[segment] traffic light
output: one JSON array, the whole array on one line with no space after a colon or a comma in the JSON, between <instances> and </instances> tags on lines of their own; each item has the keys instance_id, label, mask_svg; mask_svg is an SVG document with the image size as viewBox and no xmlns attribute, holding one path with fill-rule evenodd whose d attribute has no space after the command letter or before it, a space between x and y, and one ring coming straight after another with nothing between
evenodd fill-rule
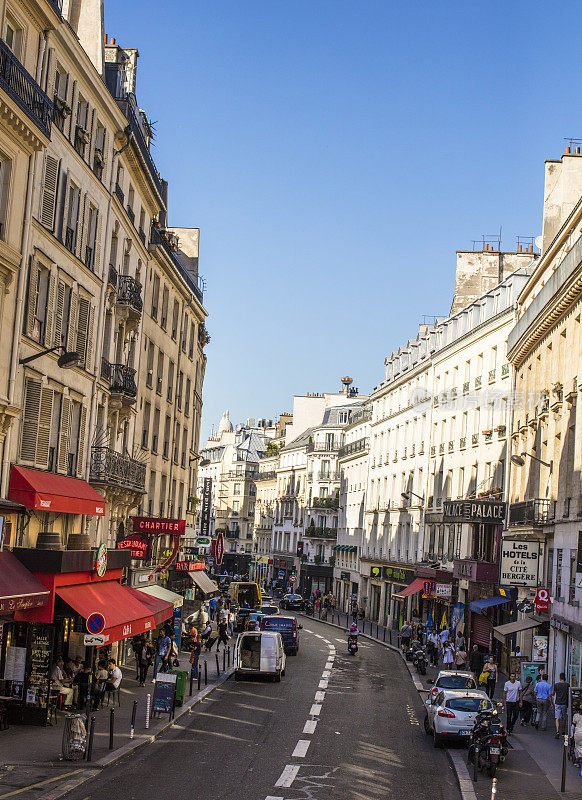
<instances>
[{"instance_id":1,"label":"traffic light","mask_svg":"<svg viewBox=\"0 0 582 800\"><path fill-rule=\"evenodd\" d=\"M296 552L297 556L300 556L304 554L304 544L302 541L298 541L297 544L297 548Z\"/></svg>"}]
</instances>

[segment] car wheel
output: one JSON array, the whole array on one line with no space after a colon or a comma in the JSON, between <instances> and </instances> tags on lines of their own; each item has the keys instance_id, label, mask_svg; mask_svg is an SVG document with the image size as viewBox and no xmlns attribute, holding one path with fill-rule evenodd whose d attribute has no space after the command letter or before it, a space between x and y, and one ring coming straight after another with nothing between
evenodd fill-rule
<instances>
[{"instance_id":1,"label":"car wheel","mask_svg":"<svg viewBox=\"0 0 582 800\"><path fill-rule=\"evenodd\" d=\"M437 749L442 747L442 740L441 736L436 733L436 730L433 734L433 742L434 748L438 748Z\"/></svg>"},{"instance_id":2,"label":"car wheel","mask_svg":"<svg viewBox=\"0 0 582 800\"><path fill-rule=\"evenodd\" d=\"M284 669L281 671L281 675L284 676L285 676L286 672L286 669Z\"/></svg>"},{"instance_id":3,"label":"car wheel","mask_svg":"<svg viewBox=\"0 0 582 800\"><path fill-rule=\"evenodd\" d=\"M240 681L242 676L237 672L236 671L234 676L236 681Z\"/></svg>"},{"instance_id":4,"label":"car wheel","mask_svg":"<svg viewBox=\"0 0 582 800\"><path fill-rule=\"evenodd\" d=\"M429 735L431 734L429 719L428 715L426 715L424 719L424 729L426 734Z\"/></svg>"},{"instance_id":5,"label":"car wheel","mask_svg":"<svg viewBox=\"0 0 582 800\"><path fill-rule=\"evenodd\" d=\"M495 777L497 767L497 763L490 763L489 767L488 768L488 774L491 778Z\"/></svg>"},{"instance_id":6,"label":"car wheel","mask_svg":"<svg viewBox=\"0 0 582 800\"><path fill-rule=\"evenodd\" d=\"M279 672L277 672L274 677L275 682L280 682L281 680L281 673Z\"/></svg>"}]
</instances>

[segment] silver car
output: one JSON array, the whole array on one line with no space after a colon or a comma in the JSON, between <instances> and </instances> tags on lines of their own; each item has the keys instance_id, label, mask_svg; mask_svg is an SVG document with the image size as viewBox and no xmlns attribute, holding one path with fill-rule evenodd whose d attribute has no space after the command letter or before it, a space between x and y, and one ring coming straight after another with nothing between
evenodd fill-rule
<instances>
[{"instance_id":1,"label":"silver car","mask_svg":"<svg viewBox=\"0 0 582 800\"><path fill-rule=\"evenodd\" d=\"M436 697L440 690L478 690L479 687L472 672L460 670L440 670L430 692L429 697L433 699Z\"/></svg>"},{"instance_id":2,"label":"silver car","mask_svg":"<svg viewBox=\"0 0 582 800\"><path fill-rule=\"evenodd\" d=\"M425 732L429 735L433 735L434 746L439 747L448 739L464 739L468 742L477 714L481 711L493 709L493 704L485 692L478 690L453 690L443 689L433 698L429 696L425 704L426 715L424 722Z\"/></svg>"}]
</instances>

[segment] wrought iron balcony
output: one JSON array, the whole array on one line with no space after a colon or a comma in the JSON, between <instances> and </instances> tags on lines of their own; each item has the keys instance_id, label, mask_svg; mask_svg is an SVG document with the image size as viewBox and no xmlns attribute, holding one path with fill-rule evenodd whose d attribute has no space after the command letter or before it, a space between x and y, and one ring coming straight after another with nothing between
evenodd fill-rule
<instances>
[{"instance_id":1,"label":"wrought iron balcony","mask_svg":"<svg viewBox=\"0 0 582 800\"><path fill-rule=\"evenodd\" d=\"M305 529L304 536L306 538L312 538L337 539L337 528L315 527L310 526Z\"/></svg>"},{"instance_id":2,"label":"wrought iron balcony","mask_svg":"<svg viewBox=\"0 0 582 800\"><path fill-rule=\"evenodd\" d=\"M369 446L369 437L364 437L360 439L350 443L346 444L339 448L338 453L339 458L359 452L366 450Z\"/></svg>"},{"instance_id":3,"label":"wrought iron balcony","mask_svg":"<svg viewBox=\"0 0 582 800\"><path fill-rule=\"evenodd\" d=\"M126 455L115 452L111 447L99 447L95 446L91 448L90 482L113 485L139 492L145 492L146 465Z\"/></svg>"},{"instance_id":4,"label":"wrought iron balcony","mask_svg":"<svg viewBox=\"0 0 582 800\"><path fill-rule=\"evenodd\" d=\"M119 394L134 402L137 395L137 388L135 380L136 370L123 364L115 364L109 363L106 359L102 359L101 370L101 376L109 381L110 391L114 394Z\"/></svg>"},{"instance_id":5,"label":"wrought iron balcony","mask_svg":"<svg viewBox=\"0 0 582 800\"><path fill-rule=\"evenodd\" d=\"M270 471L266 472L260 472L255 475L254 478L255 481L271 480L276 478L276 471Z\"/></svg>"},{"instance_id":6,"label":"wrought iron balcony","mask_svg":"<svg viewBox=\"0 0 582 800\"><path fill-rule=\"evenodd\" d=\"M193 275L186 270L177 257L174 247L174 244L170 237L170 234L158 227L152 225L150 233L150 244L161 248L172 262L177 271L184 279L200 303L202 304L203 300L203 281L198 275L196 280Z\"/></svg>"},{"instance_id":7,"label":"wrought iron balcony","mask_svg":"<svg viewBox=\"0 0 582 800\"><path fill-rule=\"evenodd\" d=\"M322 442L311 442L306 445L306 452L334 452L340 450L341 443L339 439L335 440Z\"/></svg>"},{"instance_id":8,"label":"wrought iron balcony","mask_svg":"<svg viewBox=\"0 0 582 800\"><path fill-rule=\"evenodd\" d=\"M143 303L141 295L141 290L142 286L138 280L130 276L118 276L117 296L116 301L118 304L126 306L138 314L141 314L143 307Z\"/></svg>"},{"instance_id":9,"label":"wrought iron balcony","mask_svg":"<svg viewBox=\"0 0 582 800\"><path fill-rule=\"evenodd\" d=\"M108 284L116 288L117 286L118 274L113 264L109 264L108 279Z\"/></svg>"},{"instance_id":10,"label":"wrought iron balcony","mask_svg":"<svg viewBox=\"0 0 582 800\"><path fill-rule=\"evenodd\" d=\"M312 499L308 505L310 508L317 509L325 509L330 510L337 511L339 506L339 501L334 498L316 498L318 497Z\"/></svg>"},{"instance_id":11,"label":"wrought iron balcony","mask_svg":"<svg viewBox=\"0 0 582 800\"><path fill-rule=\"evenodd\" d=\"M124 205L124 193L122 189L118 183L116 183L115 187L114 192L122 206Z\"/></svg>"},{"instance_id":12,"label":"wrought iron balcony","mask_svg":"<svg viewBox=\"0 0 582 800\"><path fill-rule=\"evenodd\" d=\"M155 187L159 194L163 196L162 181L151 154L145 137L143 133L142 128L130 101L125 99L118 99L118 102L128 120L130 131L145 164L146 168Z\"/></svg>"},{"instance_id":13,"label":"wrought iron balcony","mask_svg":"<svg viewBox=\"0 0 582 800\"><path fill-rule=\"evenodd\" d=\"M555 501L544 498L540 498L510 504L509 508L508 527L523 526L542 526L553 522L555 515Z\"/></svg>"},{"instance_id":14,"label":"wrought iron balcony","mask_svg":"<svg viewBox=\"0 0 582 800\"><path fill-rule=\"evenodd\" d=\"M318 481L320 482L335 481L339 481L341 477L341 472L332 472L318 471Z\"/></svg>"},{"instance_id":15,"label":"wrought iron balcony","mask_svg":"<svg viewBox=\"0 0 582 800\"><path fill-rule=\"evenodd\" d=\"M53 104L33 78L25 69L4 41L0 39L0 86L17 104L27 116L46 137L50 139L51 121L53 113Z\"/></svg>"}]
</instances>

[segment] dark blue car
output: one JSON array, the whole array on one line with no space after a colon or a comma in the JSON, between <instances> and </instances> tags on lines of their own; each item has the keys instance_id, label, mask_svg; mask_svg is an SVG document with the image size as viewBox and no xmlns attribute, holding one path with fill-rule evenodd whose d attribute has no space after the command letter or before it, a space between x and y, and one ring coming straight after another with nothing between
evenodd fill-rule
<instances>
[{"instance_id":1,"label":"dark blue car","mask_svg":"<svg viewBox=\"0 0 582 800\"><path fill-rule=\"evenodd\" d=\"M282 639L285 652L293 655L297 654L299 647L299 627L296 619L292 617L278 616L266 616L260 621L261 630L272 632L279 632Z\"/></svg>"}]
</instances>

